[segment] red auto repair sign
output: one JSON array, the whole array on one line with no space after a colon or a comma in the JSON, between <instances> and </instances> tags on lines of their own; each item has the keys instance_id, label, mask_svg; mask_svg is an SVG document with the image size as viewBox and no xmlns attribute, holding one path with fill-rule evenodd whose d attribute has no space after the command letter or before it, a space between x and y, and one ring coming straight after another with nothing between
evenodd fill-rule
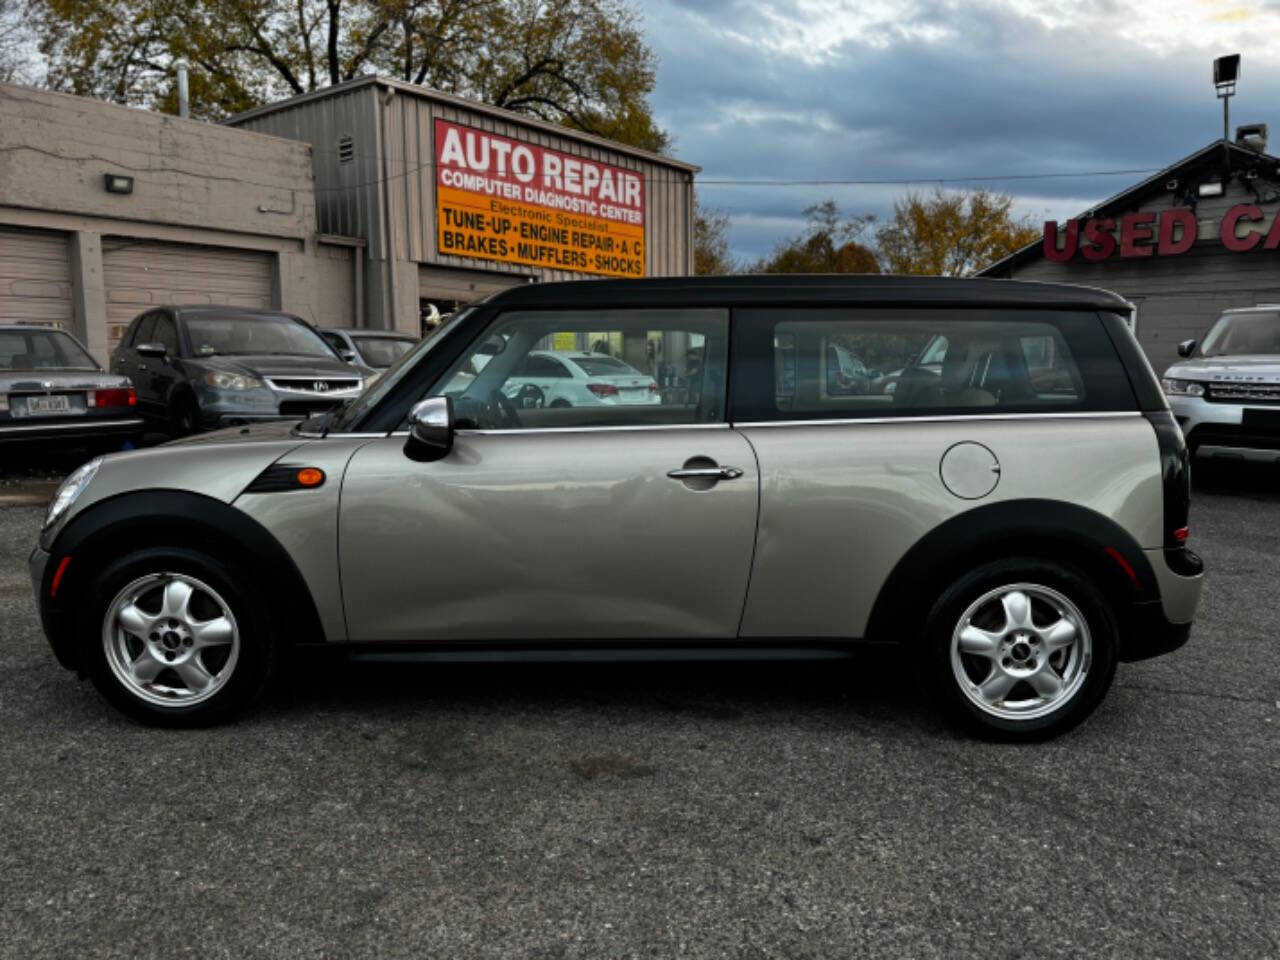
<instances>
[{"instance_id":1,"label":"red auto repair sign","mask_svg":"<svg viewBox=\"0 0 1280 960\"><path fill-rule=\"evenodd\" d=\"M1078 256L1089 261L1180 255L1189 251L1198 239L1200 224L1191 208L1176 208L1159 212L1133 212L1117 218L1108 217L1068 221L1063 228L1055 221L1045 222L1043 250L1045 258L1054 262L1067 262ZM1218 241L1229 252L1248 252L1256 249L1275 250L1280 248L1280 216L1274 216L1268 229L1264 226L1265 214L1257 204L1239 204L1227 209L1219 225Z\"/></svg>"},{"instance_id":2,"label":"red auto repair sign","mask_svg":"<svg viewBox=\"0 0 1280 960\"><path fill-rule=\"evenodd\" d=\"M536 267L618 277L645 276L645 182L640 173L512 139L437 118L434 128L436 173L436 210L439 253Z\"/></svg>"}]
</instances>

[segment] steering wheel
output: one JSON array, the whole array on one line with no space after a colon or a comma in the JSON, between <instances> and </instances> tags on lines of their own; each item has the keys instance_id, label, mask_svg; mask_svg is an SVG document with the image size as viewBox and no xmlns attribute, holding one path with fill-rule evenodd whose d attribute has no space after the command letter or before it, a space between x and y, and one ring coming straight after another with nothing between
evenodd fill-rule
<instances>
[{"instance_id":1,"label":"steering wheel","mask_svg":"<svg viewBox=\"0 0 1280 960\"><path fill-rule=\"evenodd\" d=\"M498 423L498 429L520 429L523 425L518 413L518 409L513 399L508 397L499 389L494 389L489 396L491 408L495 412Z\"/></svg>"},{"instance_id":2,"label":"steering wheel","mask_svg":"<svg viewBox=\"0 0 1280 960\"><path fill-rule=\"evenodd\" d=\"M526 383L518 390L513 399L515 406L519 409L541 409L547 404L544 392L536 384Z\"/></svg>"}]
</instances>

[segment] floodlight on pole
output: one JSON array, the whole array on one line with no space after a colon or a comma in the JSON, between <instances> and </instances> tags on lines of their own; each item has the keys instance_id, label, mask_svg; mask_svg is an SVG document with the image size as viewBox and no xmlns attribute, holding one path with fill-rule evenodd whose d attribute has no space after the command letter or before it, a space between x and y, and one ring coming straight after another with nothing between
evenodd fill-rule
<instances>
[{"instance_id":1,"label":"floodlight on pole","mask_svg":"<svg viewBox=\"0 0 1280 960\"><path fill-rule=\"evenodd\" d=\"M1239 77L1241 57L1238 53L1217 58L1214 62L1213 80L1218 98L1222 100L1224 113L1224 130L1223 137L1224 141L1229 139L1229 98L1234 96L1237 81Z\"/></svg>"}]
</instances>

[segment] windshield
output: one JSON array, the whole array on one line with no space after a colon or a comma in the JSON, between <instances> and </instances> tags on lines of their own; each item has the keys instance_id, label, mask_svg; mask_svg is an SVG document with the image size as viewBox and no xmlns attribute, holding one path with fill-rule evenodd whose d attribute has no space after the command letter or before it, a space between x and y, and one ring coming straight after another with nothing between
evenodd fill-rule
<instances>
[{"instance_id":1,"label":"windshield","mask_svg":"<svg viewBox=\"0 0 1280 960\"><path fill-rule=\"evenodd\" d=\"M412 349L417 341L395 337L376 337L357 335L354 339L362 357L367 365L377 368L386 368Z\"/></svg>"},{"instance_id":2,"label":"windshield","mask_svg":"<svg viewBox=\"0 0 1280 960\"><path fill-rule=\"evenodd\" d=\"M253 315L222 315L183 318L193 356L273 354L336 358L335 352L317 333L300 321L287 316Z\"/></svg>"},{"instance_id":3,"label":"windshield","mask_svg":"<svg viewBox=\"0 0 1280 960\"><path fill-rule=\"evenodd\" d=\"M54 330L31 329L27 330L0 330L0 370L25 371L43 369L100 370L98 364L67 334Z\"/></svg>"},{"instance_id":4,"label":"windshield","mask_svg":"<svg viewBox=\"0 0 1280 960\"><path fill-rule=\"evenodd\" d=\"M1204 357L1221 356L1264 355L1280 354L1280 313L1274 312L1258 313L1225 314L1217 321L1204 341L1201 352Z\"/></svg>"},{"instance_id":5,"label":"windshield","mask_svg":"<svg viewBox=\"0 0 1280 960\"><path fill-rule=\"evenodd\" d=\"M347 406L335 409L323 424L323 429L341 432L347 430L386 396L404 376L408 374L426 354L442 340L441 334L450 329L472 312L471 307L454 313L450 319L443 323L427 338L412 345L411 349L402 355L357 398Z\"/></svg>"}]
</instances>

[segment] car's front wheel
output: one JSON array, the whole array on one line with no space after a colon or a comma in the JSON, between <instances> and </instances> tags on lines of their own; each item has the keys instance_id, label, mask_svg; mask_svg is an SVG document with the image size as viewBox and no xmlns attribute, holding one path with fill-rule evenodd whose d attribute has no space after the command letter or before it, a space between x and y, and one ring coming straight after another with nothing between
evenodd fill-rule
<instances>
[{"instance_id":1,"label":"car's front wheel","mask_svg":"<svg viewBox=\"0 0 1280 960\"><path fill-rule=\"evenodd\" d=\"M1037 740L1053 737L1077 725L1095 709L1112 682L1116 666L1117 628L1106 597L1085 576L1057 563L1027 558L997 561L981 567L960 578L941 596L930 617L929 638L934 669L945 702L974 732L992 739Z\"/></svg>"},{"instance_id":2,"label":"car's front wheel","mask_svg":"<svg viewBox=\"0 0 1280 960\"><path fill-rule=\"evenodd\" d=\"M81 664L103 695L122 711L143 722L169 726L202 725L226 719L259 696L270 676L275 659L266 610L251 584L214 556L185 549L147 549L125 556L108 567L91 583L79 630Z\"/></svg>"}]
</instances>

